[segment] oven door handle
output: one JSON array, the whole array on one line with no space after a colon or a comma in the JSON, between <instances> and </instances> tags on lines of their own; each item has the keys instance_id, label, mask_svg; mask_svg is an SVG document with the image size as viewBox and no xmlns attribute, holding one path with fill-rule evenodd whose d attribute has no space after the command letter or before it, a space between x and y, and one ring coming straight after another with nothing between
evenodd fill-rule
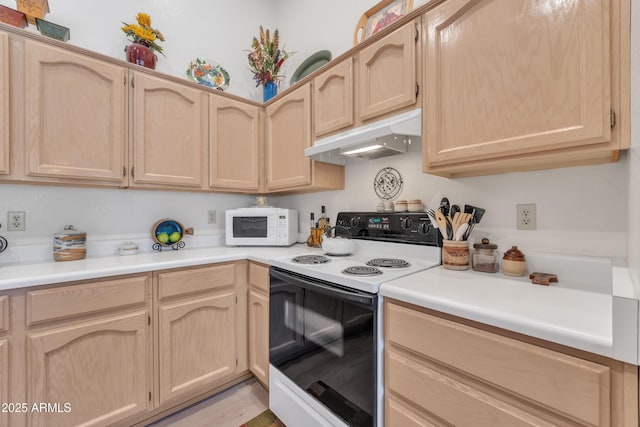
<instances>
[{"instance_id":1,"label":"oven door handle","mask_svg":"<svg viewBox=\"0 0 640 427\"><path fill-rule=\"evenodd\" d=\"M369 307L374 307L377 303L377 295L347 290L318 281L298 276L289 274L281 270L271 267L270 270L270 274L276 278L295 285L319 292L324 294L333 296L346 301L363 305Z\"/></svg>"}]
</instances>

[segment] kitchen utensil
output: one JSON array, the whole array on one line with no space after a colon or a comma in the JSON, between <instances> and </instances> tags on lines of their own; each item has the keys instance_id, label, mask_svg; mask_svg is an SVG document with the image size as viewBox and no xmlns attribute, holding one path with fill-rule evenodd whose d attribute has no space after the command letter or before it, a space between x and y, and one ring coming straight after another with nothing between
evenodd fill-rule
<instances>
[{"instance_id":1,"label":"kitchen utensil","mask_svg":"<svg viewBox=\"0 0 640 427\"><path fill-rule=\"evenodd\" d=\"M7 240L2 236L0 236L0 253L2 253L7 248L8 244ZM0 223L0 227L1 229L1 225Z\"/></svg>"},{"instance_id":2,"label":"kitchen utensil","mask_svg":"<svg viewBox=\"0 0 640 427\"><path fill-rule=\"evenodd\" d=\"M444 213L438 210L439 211L435 211L435 217L442 235L447 240L452 240L452 236L453 232L451 225L448 220Z\"/></svg>"},{"instance_id":3,"label":"kitchen utensil","mask_svg":"<svg viewBox=\"0 0 640 427\"><path fill-rule=\"evenodd\" d=\"M446 230L441 230L436 218L434 209L427 209L427 211L426 212L429 218L431 223L434 228L438 229L443 237L446 232Z\"/></svg>"},{"instance_id":4,"label":"kitchen utensil","mask_svg":"<svg viewBox=\"0 0 640 427\"><path fill-rule=\"evenodd\" d=\"M448 216L449 214L450 208L450 204L449 200L445 197L444 196L441 200L440 204L439 209L445 216Z\"/></svg>"},{"instance_id":5,"label":"kitchen utensil","mask_svg":"<svg viewBox=\"0 0 640 427\"><path fill-rule=\"evenodd\" d=\"M466 240L466 238L464 237L469 225L468 223L463 223L463 225L462 223L455 234L454 239L454 240L459 241Z\"/></svg>"},{"instance_id":6,"label":"kitchen utensil","mask_svg":"<svg viewBox=\"0 0 640 427\"><path fill-rule=\"evenodd\" d=\"M322 238L322 248L327 255L342 256L351 254L355 249L355 242L350 238L349 231L346 227L338 226L330 227ZM338 236L336 234L338 229L346 232L347 236L346 237ZM332 229L334 236L331 236Z\"/></svg>"},{"instance_id":7,"label":"kitchen utensil","mask_svg":"<svg viewBox=\"0 0 640 427\"><path fill-rule=\"evenodd\" d=\"M460 213L461 211L460 206L454 204L454 205L451 206L449 214L450 218L453 220L456 213Z\"/></svg>"},{"instance_id":8,"label":"kitchen utensil","mask_svg":"<svg viewBox=\"0 0 640 427\"><path fill-rule=\"evenodd\" d=\"M470 205L465 205L464 208L464 212L467 213L472 213L473 215L474 221L475 223L479 223L485 213L485 209L477 207Z\"/></svg>"},{"instance_id":9,"label":"kitchen utensil","mask_svg":"<svg viewBox=\"0 0 640 427\"><path fill-rule=\"evenodd\" d=\"M53 256L55 261L68 261L84 259L86 256L86 232L78 231L71 225L65 225L64 231L54 234L53 245Z\"/></svg>"}]
</instances>

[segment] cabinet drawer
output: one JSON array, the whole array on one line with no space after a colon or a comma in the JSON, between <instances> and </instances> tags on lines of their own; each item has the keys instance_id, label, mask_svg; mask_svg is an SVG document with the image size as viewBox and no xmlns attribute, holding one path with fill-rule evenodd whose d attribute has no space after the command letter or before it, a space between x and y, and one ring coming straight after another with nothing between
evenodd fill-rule
<instances>
[{"instance_id":1,"label":"cabinet drawer","mask_svg":"<svg viewBox=\"0 0 640 427\"><path fill-rule=\"evenodd\" d=\"M392 351L388 349L385 361L387 372L386 380L388 389L391 393L398 393L427 411L455 426L481 426L504 427L546 426L551 424L507 403L479 391L470 386L433 369L425 364L417 362ZM418 423L414 416L410 423L402 425L430 425ZM387 416L392 417L396 416L393 411Z\"/></svg>"},{"instance_id":2,"label":"cabinet drawer","mask_svg":"<svg viewBox=\"0 0 640 427\"><path fill-rule=\"evenodd\" d=\"M10 326L9 321L9 296L0 296L0 332L9 330Z\"/></svg>"},{"instance_id":3,"label":"cabinet drawer","mask_svg":"<svg viewBox=\"0 0 640 427\"><path fill-rule=\"evenodd\" d=\"M161 300L166 298L214 289L222 287L233 286L235 282L234 280L236 263L227 263L208 267L161 273L158 274L159 296Z\"/></svg>"},{"instance_id":4,"label":"cabinet drawer","mask_svg":"<svg viewBox=\"0 0 640 427\"><path fill-rule=\"evenodd\" d=\"M270 281L269 274L269 268L268 266L251 262L249 265L249 282L252 287L263 291L268 294L269 290L269 285Z\"/></svg>"},{"instance_id":5,"label":"cabinet drawer","mask_svg":"<svg viewBox=\"0 0 640 427\"><path fill-rule=\"evenodd\" d=\"M610 387L611 375L609 367L580 359L560 353L430 315L423 312L386 302L386 336L389 341L414 351L457 370L468 374L569 417L591 425L608 425L610 414Z\"/></svg>"},{"instance_id":6,"label":"cabinet drawer","mask_svg":"<svg viewBox=\"0 0 640 427\"><path fill-rule=\"evenodd\" d=\"M27 324L30 325L44 321L55 320L127 306L145 303L149 281L148 274L134 277L75 285L36 291L27 292Z\"/></svg>"}]
</instances>

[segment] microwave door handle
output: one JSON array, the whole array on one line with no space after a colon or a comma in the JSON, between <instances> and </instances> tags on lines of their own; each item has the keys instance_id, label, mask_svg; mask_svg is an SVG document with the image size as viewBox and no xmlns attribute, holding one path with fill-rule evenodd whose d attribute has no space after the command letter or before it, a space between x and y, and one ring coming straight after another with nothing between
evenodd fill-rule
<instances>
[{"instance_id":1,"label":"microwave door handle","mask_svg":"<svg viewBox=\"0 0 640 427\"><path fill-rule=\"evenodd\" d=\"M271 275L286 282L325 294L336 296L340 299L369 307L373 307L377 302L377 296L375 295L368 294L345 290L340 288L327 285L317 281L309 280L303 277L293 276L279 270L272 268L270 270Z\"/></svg>"}]
</instances>

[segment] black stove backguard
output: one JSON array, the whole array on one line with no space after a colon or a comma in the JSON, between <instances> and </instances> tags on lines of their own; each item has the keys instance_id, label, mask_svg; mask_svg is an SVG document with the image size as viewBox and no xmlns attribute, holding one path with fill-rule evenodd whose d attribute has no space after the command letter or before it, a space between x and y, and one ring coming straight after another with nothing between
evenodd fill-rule
<instances>
[{"instance_id":1,"label":"black stove backguard","mask_svg":"<svg viewBox=\"0 0 640 427\"><path fill-rule=\"evenodd\" d=\"M388 213L372 212L340 212L337 217L336 225L344 227L349 230L351 238L367 240L388 241L442 247L442 238L438 230L432 225L428 216L425 212Z\"/></svg>"}]
</instances>

